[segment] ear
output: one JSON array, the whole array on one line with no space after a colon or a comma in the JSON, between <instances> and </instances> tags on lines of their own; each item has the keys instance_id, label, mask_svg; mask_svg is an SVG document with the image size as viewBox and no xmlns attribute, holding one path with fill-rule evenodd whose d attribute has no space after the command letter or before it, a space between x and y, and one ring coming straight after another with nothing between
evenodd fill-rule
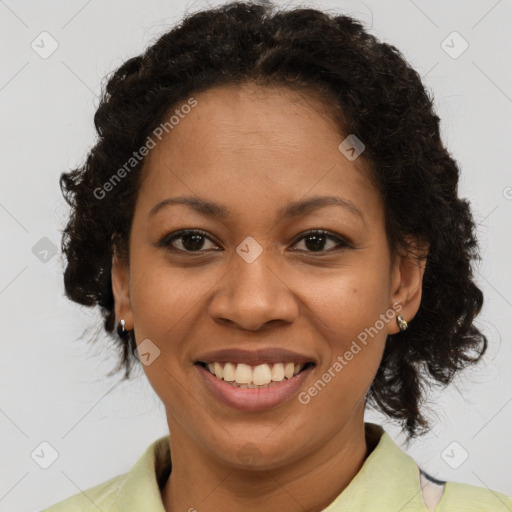
<instances>
[{"instance_id":1,"label":"ear","mask_svg":"<svg viewBox=\"0 0 512 512\"><path fill-rule=\"evenodd\" d=\"M126 330L133 330L133 315L131 305L129 279L129 266L126 260L119 257L114 250L112 261L111 275L112 279L112 289L114 298L116 323L117 321L118 324L121 319L125 319L125 326Z\"/></svg>"},{"instance_id":2,"label":"ear","mask_svg":"<svg viewBox=\"0 0 512 512\"><path fill-rule=\"evenodd\" d=\"M429 244L408 236L406 240L407 245L396 254L392 265L391 292L391 304L396 313L396 316L401 315L408 323L412 320L416 314L420 306L422 294L422 287L428 252L429 248ZM388 334L395 334L401 331L396 322L392 321L387 323L387 328Z\"/></svg>"}]
</instances>

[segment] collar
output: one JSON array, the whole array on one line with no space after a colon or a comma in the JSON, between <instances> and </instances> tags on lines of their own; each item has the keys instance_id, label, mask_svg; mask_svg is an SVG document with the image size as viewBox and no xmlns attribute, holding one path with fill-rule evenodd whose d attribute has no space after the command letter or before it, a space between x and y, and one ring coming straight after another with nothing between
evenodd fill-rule
<instances>
[{"instance_id":1,"label":"collar","mask_svg":"<svg viewBox=\"0 0 512 512\"><path fill-rule=\"evenodd\" d=\"M402 450L384 430L378 425L370 423L365 423L366 437L369 445L371 445L371 439L378 439L377 445L367 458L358 473L349 484L323 512L340 512L348 510L357 510L363 512L406 510L412 512L424 512L429 511L424 502L420 480L420 471L414 460Z\"/></svg>"},{"instance_id":2,"label":"collar","mask_svg":"<svg viewBox=\"0 0 512 512\"><path fill-rule=\"evenodd\" d=\"M387 433L377 424L365 423L366 438L369 446L374 448L353 480L323 512L339 512L350 510L365 512L403 510L423 512L428 510L423 500L420 482L420 472L414 460L400 449ZM117 500L119 512L139 512L143 510L154 512L165 512L161 498L161 490L171 471L171 461L169 443L170 436L166 435L158 439L151 444L126 476L118 491Z\"/></svg>"}]
</instances>

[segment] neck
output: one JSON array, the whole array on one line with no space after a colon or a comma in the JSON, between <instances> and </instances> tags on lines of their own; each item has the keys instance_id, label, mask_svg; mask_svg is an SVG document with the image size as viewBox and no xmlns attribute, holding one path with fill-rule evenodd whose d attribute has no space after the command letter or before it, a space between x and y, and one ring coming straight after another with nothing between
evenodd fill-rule
<instances>
[{"instance_id":1,"label":"neck","mask_svg":"<svg viewBox=\"0 0 512 512\"><path fill-rule=\"evenodd\" d=\"M373 446L367 446L364 424L362 417L357 421L349 422L340 432L319 449L305 455L293 463L267 470L255 469L239 470L205 452L176 424L172 425L171 445L172 471L162 491L162 499L166 512L191 511L212 512L216 511L233 512L246 509L255 512L268 512L270 502L273 509L302 512L306 510L323 510L345 489L360 469Z\"/></svg>"}]
</instances>

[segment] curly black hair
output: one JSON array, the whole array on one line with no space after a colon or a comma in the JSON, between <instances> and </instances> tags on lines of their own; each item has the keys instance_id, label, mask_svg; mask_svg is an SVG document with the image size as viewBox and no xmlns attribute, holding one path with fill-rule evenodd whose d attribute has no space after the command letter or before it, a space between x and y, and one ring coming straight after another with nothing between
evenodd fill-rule
<instances>
[{"instance_id":1,"label":"curly black hair","mask_svg":"<svg viewBox=\"0 0 512 512\"><path fill-rule=\"evenodd\" d=\"M278 9L270 2L235 2L185 16L181 23L162 35L140 55L129 59L107 78L94 119L98 137L83 165L61 175L59 184L72 212L63 233L62 250L67 260L64 280L67 297L78 303L102 308L104 327L121 351L117 372L124 366L127 379L136 359L133 354L136 345L133 333L116 329L111 274L113 250L127 258L130 228L144 159L136 163L131 171L123 174L122 183L112 185L112 177L181 101L215 86L254 83L265 86L277 85L320 95L331 110L340 110L345 134L355 134L367 147L361 156L384 199L387 239L392 250L405 246L409 235L429 243L420 309L407 331L388 336L380 366L368 394L367 403L400 423L410 438L426 432L429 424L421 411L426 389L430 384L447 385L459 370L479 360L487 349L487 339L473 323L483 304L483 294L473 280L472 262L479 258L475 226L468 201L457 196L459 166L443 145L431 95L397 48L379 41L350 16L329 14L312 8ZM102 192L110 182L109 193Z\"/></svg>"}]
</instances>

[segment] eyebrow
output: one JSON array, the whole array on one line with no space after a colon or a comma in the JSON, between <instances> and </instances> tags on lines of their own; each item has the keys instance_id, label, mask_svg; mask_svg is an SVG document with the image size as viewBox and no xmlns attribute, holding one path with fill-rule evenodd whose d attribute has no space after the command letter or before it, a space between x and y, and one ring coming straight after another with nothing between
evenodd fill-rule
<instances>
[{"instance_id":1,"label":"eyebrow","mask_svg":"<svg viewBox=\"0 0 512 512\"><path fill-rule=\"evenodd\" d=\"M337 196L317 196L306 199L303 199L290 203L278 211L277 218L287 219L306 215L316 210L324 207L333 205L342 207L358 216L365 222L364 214L350 201ZM182 197L166 198L153 206L148 215L148 219L155 215L160 210L170 205L177 204L184 205L206 216L215 217L226 219L231 217L229 209L222 205L208 200L192 196L180 196Z\"/></svg>"}]
</instances>

